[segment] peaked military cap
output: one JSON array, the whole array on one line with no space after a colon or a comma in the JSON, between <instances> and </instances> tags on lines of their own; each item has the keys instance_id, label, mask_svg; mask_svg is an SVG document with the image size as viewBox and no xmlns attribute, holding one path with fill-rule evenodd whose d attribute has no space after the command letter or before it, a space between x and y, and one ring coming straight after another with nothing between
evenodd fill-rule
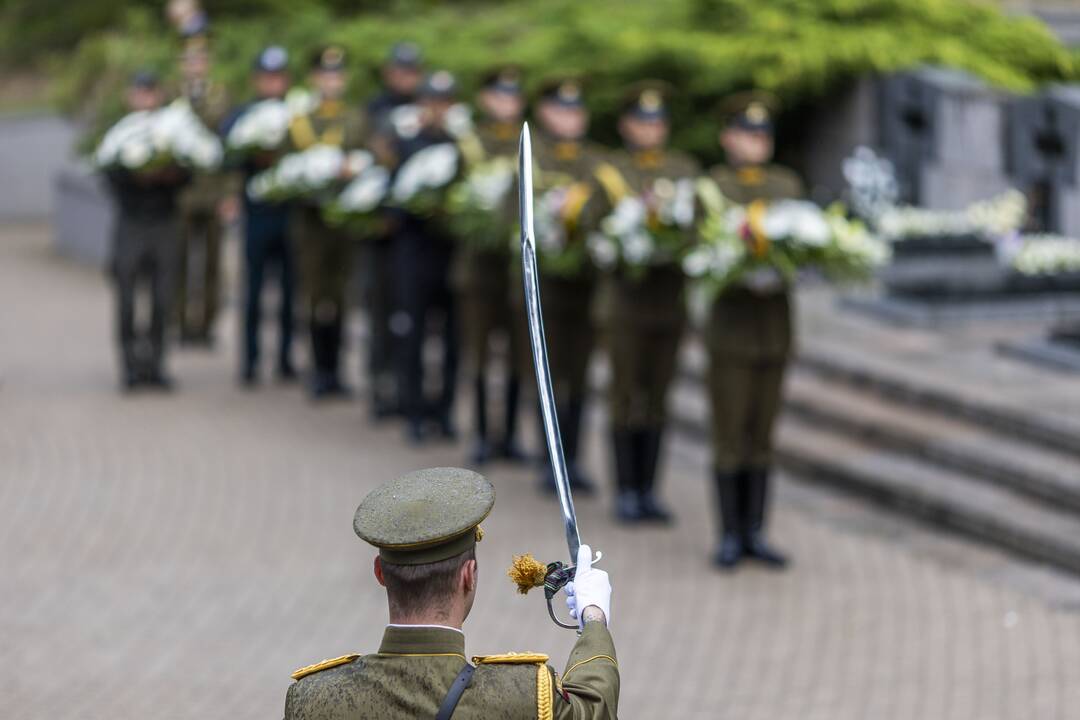
<instances>
[{"instance_id":1,"label":"peaked military cap","mask_svg":"<svg viewBox=\"0 0 1080 720\"><path fill-rule=\"evenodd\" d=\"M256 72L276 73L283 72L287 69L289 60L288 52L281 45L270 45L263 49L256 57L253 65Z\"/></svg>"},{"instance_id":2,"label":"peaked military cap","mask_svg":"<svg viewBox=\"0 0 1080 720\"><path fill-rule=\"evenodd\" d=\"M668 99L672 93L672 89L669 84L656 80L648 80L633 84L623 97L620 109L621 114L629 114L644 120L662 120L668 118Z\"/></svg>"},{"instance_id":3,"label":"peaked military cap","mask_svg":"<svg viewBox=\"0 0 1080 720\"><path fill-rule=\"evenodd\" d=\"M422 63L422 53L420 47L414 43L405 41L396 43L392 46L387 59L387 64L404 67L418 68Z\"/></svg>"},{"instance_id":4,"label":"peaked military cap","mask_svg":"<svg viewBox=\"0 0 1080 720\"><path fill-rule=\"evenodd\" d=\"M140 69L133 73L130 79L129 83L132 88L143 90L153 90L160 87L160 81L159 77L153 70L147 69Z\"/></svg>"},{"instance_id":5,"label":"peaked military cap","mask_svg":"<svg viewBox=\"0 0 1080 720\"><path fill-rule=\"evenodd\" d=\"M522 74L520 68L513 66L504 66L490 70L482 76L481 87L486 90L492 90L508 94L518 95L522 94Z\"/></svg>"},{"instance_id":6,"label":"peaked military cap","mask_svg":"<svg viewBox=\"0 0 1080 720\"><path fill-rule=\"evenodd\" d=\"M427 76L419 89L418 94L421 98L440 99L451 100L456 96L457 88L457 81L453 74L446 70L439 70L432 73Z\"/></svg>"},{"instance_id":7,"label":"peaked military cap","mask_svg":"<svg viewBox=\"0 0 1080 720\"><path fill-rule=\"evenodd\" d=\"M541 84L538 97L545 102L553 102L565 107L571 108L584 107L584 96L581 80L567 77L548 80Z\"/></svg>"},{"instance_id":8,"label":"peaked military cap","mask_svg":"<svg viewBox=\"0 0 1080 720\"><path fill-rule=\"evenodd\" d=\"M342 71L345 67L345 51L341 46L335 45L329 45L318 50L312 57L311 66L312 70L331 72Z\"/></svg>"},{"instance_id":9,"label":"peaked military cap","mask_svg":"<svg viewBox=\"0 0 1080 720\"><path fill-rule=\"evenodd\" d=\"M361 539L378 548L381 559L394 564L413 565L432 563L451 558L472 548L482 535L479 525L491 511L495 500L494 488L486 478L472 471L458 468L429 468L408 473L377 488L362 501L354 516L354 530Z\"/></svg>"},{"instance_id":10,"label":"peaked military cap","mask_svg":"<svg viewBox=\"0 0 1080 720\"><path fill-rule=\"evenodd\" d=\"M729 96L721 103L720 110L721 118L725 125L742 129L769 132L773 131L773 120L779 109L779 100L772 94L759 91L748 91Z\"/></svg>"}]
</instances>

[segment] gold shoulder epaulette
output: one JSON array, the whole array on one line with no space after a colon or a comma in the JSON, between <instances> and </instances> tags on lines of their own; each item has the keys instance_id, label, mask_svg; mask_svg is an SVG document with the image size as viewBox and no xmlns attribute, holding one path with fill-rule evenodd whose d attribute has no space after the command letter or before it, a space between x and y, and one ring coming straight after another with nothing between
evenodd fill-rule
<instances>
[{"instance_id":1,"label":"gold shoulder epaulette","mask_svg":"<svg viewBox=\"0 0 1080 720\"><path fill-rule=\"evenodd\" d=\"M350 654L336 658L324 660L320 662L300 668L291 674L292 680L299 680L305 677L324 670L350 663L362 656L359 654Z\"/></svg>"},{"instance_id":2,"label":"gold shoulder epaulette","mask_svg":"<svg viewBox=\"0 0 1080 720\"><path fill-rule=\"evenodd\" d=\"M546 664L550 656L540 653L523 652L525 653L509 652L511 653L483 656L474 656L472 659L474 663L478 665L493 664Z\"/></svg>"}]
</instances>

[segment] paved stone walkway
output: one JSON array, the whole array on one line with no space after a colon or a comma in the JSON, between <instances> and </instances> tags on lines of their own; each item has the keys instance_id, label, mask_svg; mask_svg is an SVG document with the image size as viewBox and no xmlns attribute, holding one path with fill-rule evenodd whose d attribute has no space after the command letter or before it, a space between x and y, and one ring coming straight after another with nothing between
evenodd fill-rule
<instances>
[{"instance_id":1,"label":"paved stone walkway","mask_svg":"<svg viewBox=\"0 0 1080 720\"><path fill-rule=\"evenodd\" d=\"M15 718L279 718L291 669L323 658L375 649L386 615L379 589L370 576L371 552L352 535L351 516L362 494L387 477L420 466L460 463L462 448L444 445L410 453L393 426L370 426L361 403L314 408L297 390L268 385L253 394L235 388L232 318L220 328L224 346L212 354L179 354L173 368L183 387L174 397L117 395L112 351L110 298L101 275L57 260L47 249L47 228L0 228L0 659L0 716ZM585 537L602 550L616 589L613 623L623 672L622 718L1043 719L1075 717L1080 703L1080 609L1027 589L1031 575L1001 572L1009 563L960 545L945 553L926 551L936 540L912 541L883 519L793 485L782 485L774 525L775 540L798 558L792 571L777 575L752 568L724 577L705 567L709 524L702 451L676 442L669 456L666 493L680 520L676 529L628 531L611 524L603 500L578 501ZM549 625L540 596L517 597L502 574L512 553L529 550L546 559L562 556L556 506L536 496L528 472L497 465L488 471L499 497L479 551L483 584L468 631L470 653L529 649L549 653L560 667L574 636ZM606 454L594 443L590 457L597 476L606 469Z\"/></svg>"}]
</instances>

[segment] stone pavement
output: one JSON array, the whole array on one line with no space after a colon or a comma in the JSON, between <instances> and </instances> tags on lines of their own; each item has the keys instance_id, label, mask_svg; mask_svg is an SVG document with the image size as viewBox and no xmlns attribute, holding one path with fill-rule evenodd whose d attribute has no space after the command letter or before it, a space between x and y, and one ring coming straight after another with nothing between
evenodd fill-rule
<instances>
[{"instance_id":1,"label":"stone pavement","mask_svg":"<svg viewBox=\"0 0 1080 720\"><path fill-rule=\"evenodd\" d=\"M173 367L182 387L174 397L117 395L111 343L111 301L101 275L67 264L48 253L47 227L0 227L0 595L0 715L15 718L280 718L290 670L324 657L375 650L386 615L380 591L370 576L371 552L352 535L351 516L362 494L387 477L420 466L460 463L463 450L446 444L409 452L396 427L368 425L362 402L315 408L295 389L267 385L253 394L235 388L232 317L221 328L222 347L213 354L176 354ZM1080 703L1080 591L1075 583L953 541L942 540L795 484L782 483L773 524L775 540L798 558L792 571L779 575L749 567L726 577L705 566L709 525L702 449L679 441L669 454L666 494L679 518L677 528L629 531L612 525L602 499L578 501L585 538L602 551L616 589L613 624L623 673L623 718L1042 719L1075 717ZM535 494L529 472L499 465L488 470L499 496L479 551L483 582L467 635L471 654L528 649L549 653L560 667L574 636L551 626L539 596L517 597L502 574L514 551L555 559L563 553L556 506ZM598 477L607 466L596 432L589 456Z\"/></svg>"}]
</instances>

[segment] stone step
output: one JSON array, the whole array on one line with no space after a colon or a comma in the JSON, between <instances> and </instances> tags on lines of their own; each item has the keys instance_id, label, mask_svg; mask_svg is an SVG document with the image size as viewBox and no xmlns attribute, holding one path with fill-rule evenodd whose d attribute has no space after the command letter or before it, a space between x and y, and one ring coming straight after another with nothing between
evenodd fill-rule
<instances>
[{"instance_id":1,"label":"stone step","mask_svg":"<svg viewBox=\"0 0 1080 720\"><path fill-rule=\"evenodd\" d=\"M1030 499L1080 514L1080 458L982 428L977 424L887 401L844 385L826 382L799 367L789 374L785 398L785 412L805 423L837 433L871 446L914 458L994 484Z\"/></svg>"},{"instance_id":2,"label":"stone step","mask_svg":"<svg viewBox=\"0 0 1080 720\"><path fill-rule=\"evenodd\" d=\"M1080 516L1053 509L1040 502L1026 501L1013 492L912 457L869 446L858 440L789 416L782 421L778 430L777 460L780 465L798 479L821 484L859 496L883 507L950 531L958 533L1039 562L1080 574Z\"/></svg>"},{"instance_id":3,"label":"stone step","mask_svg":"<svg viewBox=\"0 0 1080 720\"><path fill-rule=\"evenodd\" d=\"M929 383L921 383L914 379L828 354L803 350L797 361L797 367L824 380L846 386L896 404L972 424L1003 437L1036 445L1071 457L1080 458L1080 422L1070 422L1013 406L1008 406Z\"/></svg>"}]
</instances>

